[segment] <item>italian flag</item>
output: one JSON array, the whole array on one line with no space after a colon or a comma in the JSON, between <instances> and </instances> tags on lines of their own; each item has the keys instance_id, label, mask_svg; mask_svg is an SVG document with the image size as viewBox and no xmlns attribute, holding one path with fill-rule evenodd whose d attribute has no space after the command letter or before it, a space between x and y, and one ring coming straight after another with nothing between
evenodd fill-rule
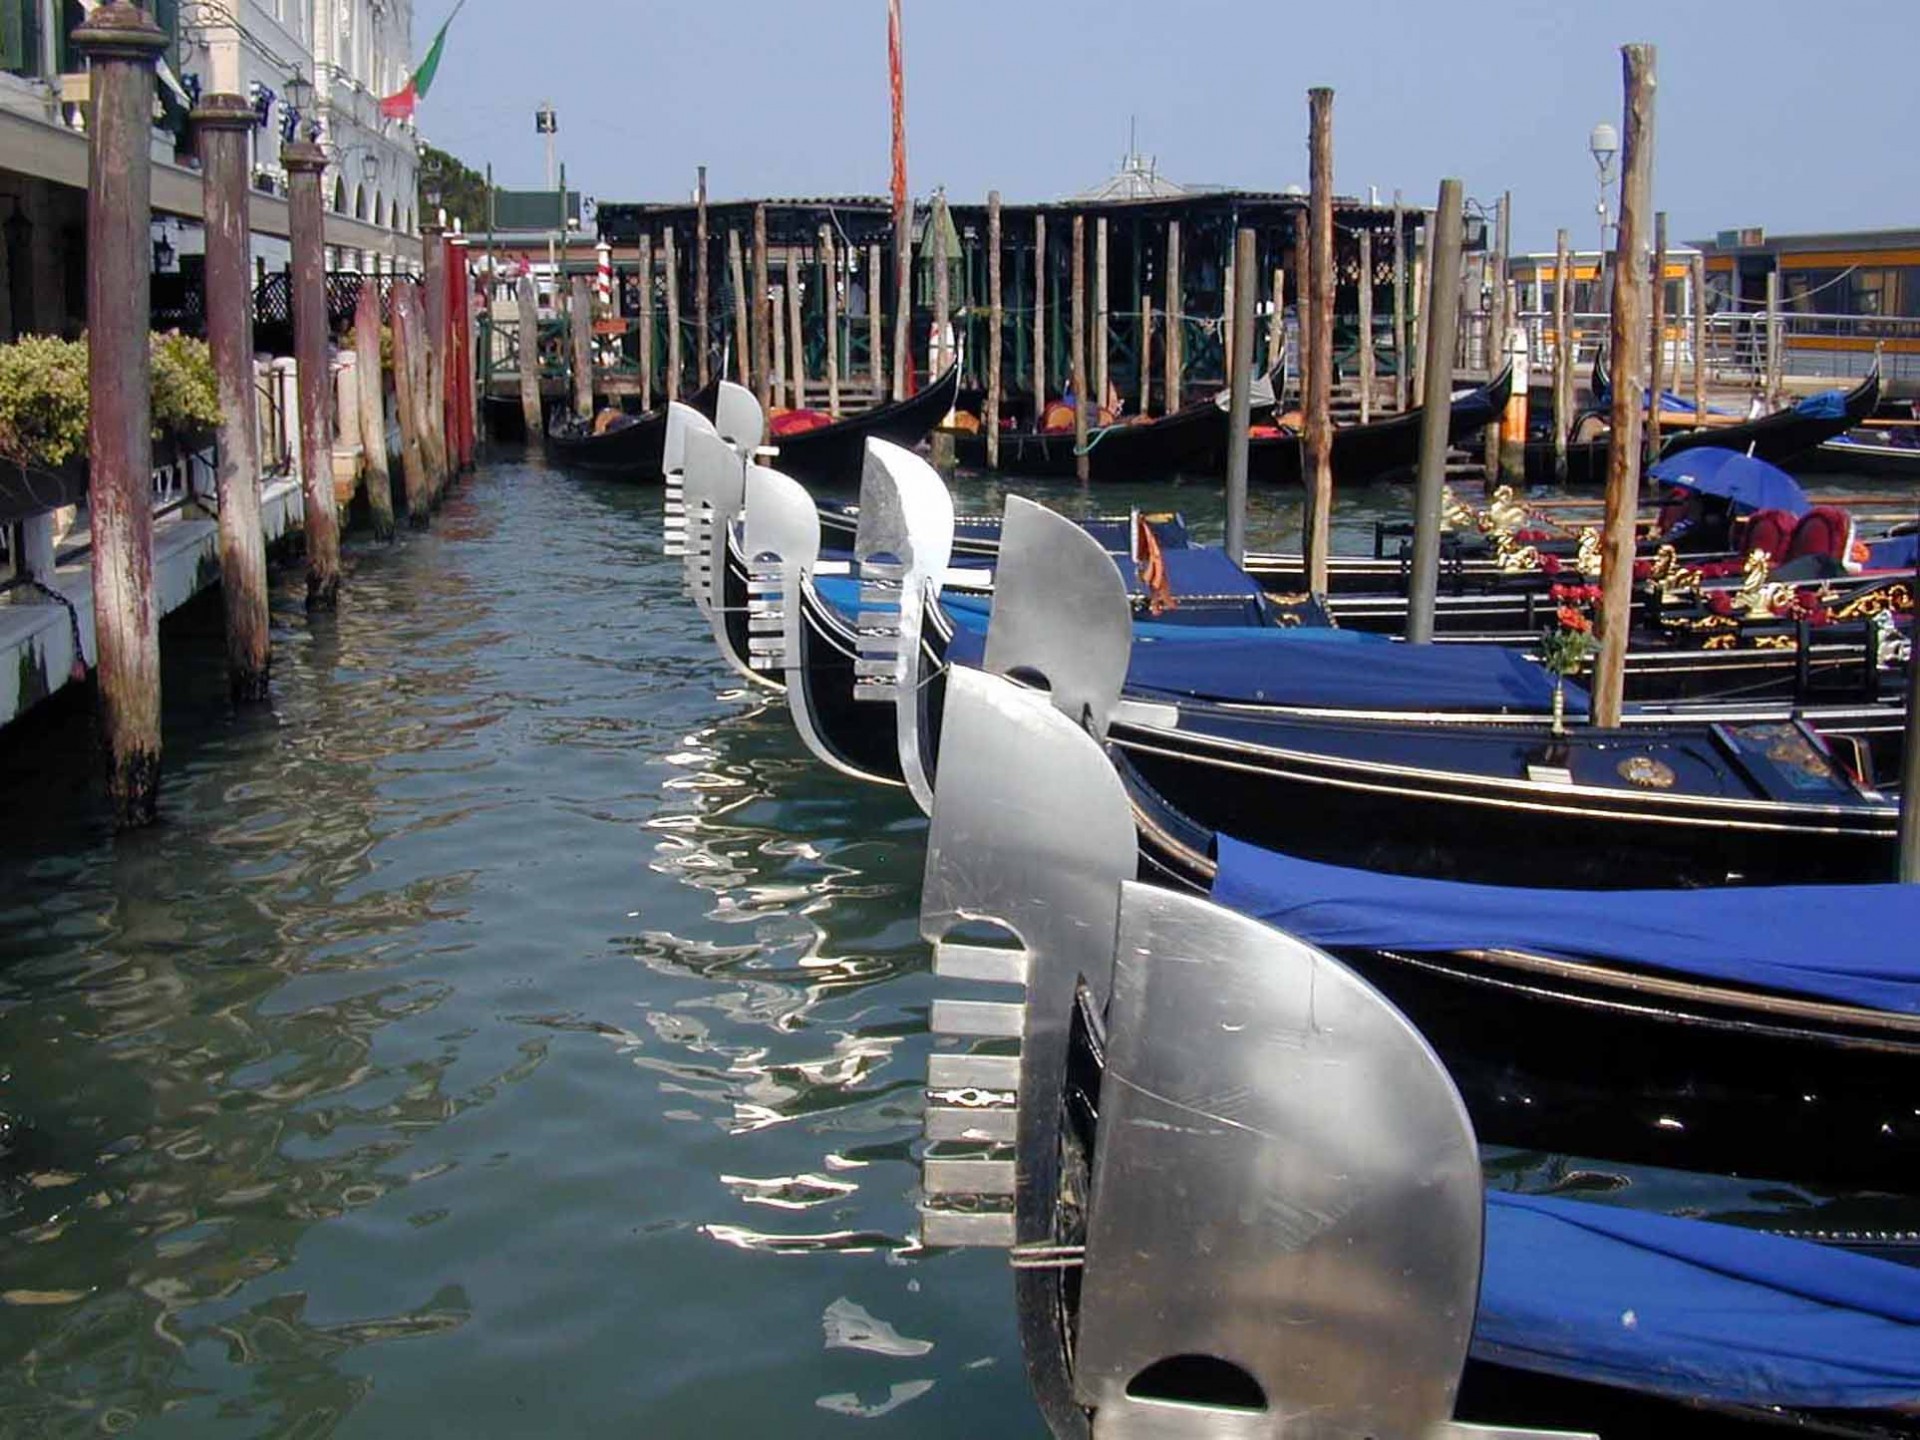
<instances>
[{"instance_id":1,"label":"italian flag","mask_svg":"<svg viewBox=\"0 0 1920 1440\"><path fill-rule=\"evenodd\" d=\"M419 100L427 96L441 59L448 30L466 1L462 0L439 29L423 61L412 73L406 85L398 92L380 100L380 112L383 117L400 119L413 118Z\"/></svg>"}]
</instances>

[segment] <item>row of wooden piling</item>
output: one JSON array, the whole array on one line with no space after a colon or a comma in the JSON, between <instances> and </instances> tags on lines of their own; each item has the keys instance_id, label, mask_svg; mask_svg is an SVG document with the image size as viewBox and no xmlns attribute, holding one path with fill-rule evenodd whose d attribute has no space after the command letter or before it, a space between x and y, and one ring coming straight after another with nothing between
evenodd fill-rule
<instances>
[{"instance_id":1,"label":"row of wooden piling","mask_svg":"<svg viewBox=\"0 0 1920 1440\"><path fill-rule=\"evenodd\" d=\"M150 126L157 64L167 38L138 4L105 0L72 35L91 67L88 241L90 556L98 677L110 803L118 827L142 826L156 819L161 768L159 610L153 591L149 358ZM261 702L268 696L271 661L253 358L248 137L256 127L253 106L243 95L207 94L191 113L201 157L206 236L205 317L222 413L215 437L218 537L231 695L238 702ZM394 283L393 352L410 517L418 525L456 467L471 464L476 436L464 262L457 282L449 282L447 240L429 235L427 296L405 280ZM340 526L331 471L335 431L324 264L323 149L298 137L281 151L289 179L289 219L308 606L321 611L337 606L340 583ZM376 534L391 536L377 290L365 281L354 332L361 377L357 408ZM459 397L448 402L450 375Z\"/></svg>"}]
</instances>

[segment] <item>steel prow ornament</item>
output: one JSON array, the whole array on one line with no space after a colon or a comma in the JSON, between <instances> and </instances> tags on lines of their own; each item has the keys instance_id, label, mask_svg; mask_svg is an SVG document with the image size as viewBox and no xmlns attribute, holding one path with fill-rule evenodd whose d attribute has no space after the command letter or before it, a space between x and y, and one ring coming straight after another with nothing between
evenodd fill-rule
<instances>
[{"instance_id":1,"label":"steel prow ornament","mask_svg":"<svg viewBox=\"0 0 1920 1440\"><path fill-rule=\"evenodd\" d=\"M937 602L952 552L954 515L951 495L932 467L912 452L884 440L868 439L863 465L853 571L859 584L854 698L894 705L904 780L922 810L930 813L933 799L931 768L918 750L918 656L927 606Z\"/></svg>"},{"instance_id":2,"label":"steel prow ornament","mask_svg":"<svg viewBox=\"0 0 1920 1440\"><path fill-rule=\"evenodd\" d=\"M721 623L728 528L744 506L746 460L710 426L698 430L690 428L685 438L685 497L687 521L687 547L685 555L687 586L701 613L714 623Z\"/></svg>"},{"instance_id":3,"label":"steel prow ornament","mask_svg":"<svg viewBox=\"0 0 1920 1440\"><path fill-rule=\"evenodd\" d=\"M1132 613L1126 584L1111 556L1088 531L1034 502L1010 495L1006 502L984 665L990 672L1044 679L1056 707L1103 739L1125 681L1132 642Z\"/></svg>"},{"instance_id":4,"label":"steel prow ornament","mask_svg":"<svg viewBox=\"0 0 1920 1440\"><path fill-rule=\"evenodd\" d=\"M751 457L762 444L765 437L764 414L753 392L733 382L722 380L719 385L713 428L744 457Z\"/></svg>"},{"instance_id":5,"label":"steel prow ornament","mask_svg":"<svg viewBox=\"0 0 1920 1440\"><path fill-rule=\"evenodd\" d=\"M687 435L704 430L712 432L712 424L695 409L679 402L670 402L668 409L663 445L664 509L664 536L663 553L670 556L686 556L688 541L688 520L685 490L685 456Z\"/></svg>"},{"instance_id":6,"label":"steel prow ornament","mask_svg":"<svg viewBox=\"0 0 1920 1440\"><path fill-rule=\"evenodd\" d=\"M1099 742L1037 694L999 677L957 668L949 677L940 775L923 894L922 931L935 947L935 974L955 984L1018 986L1019 1003L943 998L933 1006L936 1036L1019 1041L1019 1056L935 1054L929 1065L928 1139L968 1141L974 1154L928 1158L921 1231L928 1244L1010 1244L1029 1380L1051 1429L1061 1437L1308 1437L1312 1440L1403 1440L1528 1432L1482 1430L1451 1419L1477 1304L1484 1208L1476 1141L1461 1098L1431 1048L1402 1015L1345 966L1305 943L1204 900L1134 883L1133 809ZM952 942L952 933L987 923L1017 939L1018 949Z\"/></svg>"},{"instance_id":7,"label":"steel prow ornament","mask_svg":"<svg viewBox=\"0 0 1920 1440\"><path fill-rule=\"evenodd\" d=\"M809 492L795 480L773 469L748 465L745 474L745 510L741 525L741 546L747 570L748 647L747 662L759 683L783 683L787 668L798 663L800 653L798 596L802 580L817 565L820 543L818 508Z\"/></svg>"}]
</instances>

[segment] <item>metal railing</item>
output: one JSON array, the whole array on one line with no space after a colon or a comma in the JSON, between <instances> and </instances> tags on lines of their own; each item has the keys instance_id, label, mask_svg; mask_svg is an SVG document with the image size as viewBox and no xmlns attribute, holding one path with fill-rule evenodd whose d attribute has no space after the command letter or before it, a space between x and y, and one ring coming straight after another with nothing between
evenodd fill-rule
<instances>
[{"instance_id":1,"label":"metal railing","mask_svg":"<svg viewBox=\"0 0 1920 1440\"><path fill-rule=\"evenodd\" d=\"M1878 355L1885 380L1920 380L1920 317L1866 317L1782 312L1778 317L1782 372L1788 376L1858 378L1869 372ZM1709 383L1749 387L1765 379L1770 319L1764 312L1716 312L1706 316L1704 366ZM1608 341L1611 321L1606 313L1580 313L1572 317L1571 337L1577 374L1583 374ZM1691 376L1694 359L1694 317L1684 314L1668 319L1665 359L1668 373ZM1552 314L1529 310L1518 317L1528 336L1530 362L1539 368L1552 366L1558 341ZM1482 314L1462 317L1461 363L1484 366L1486 316Z\"/></svg>"}]
</instances>

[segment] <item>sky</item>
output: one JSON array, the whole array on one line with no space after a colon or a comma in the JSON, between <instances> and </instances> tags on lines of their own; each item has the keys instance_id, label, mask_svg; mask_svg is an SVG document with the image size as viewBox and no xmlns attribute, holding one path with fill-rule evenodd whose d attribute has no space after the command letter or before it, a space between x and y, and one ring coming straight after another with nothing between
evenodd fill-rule
<instances>
[{"instance_id":1,"label":"sky","mask_svg":"<svg viewBox=\"0 0 1920 1440\"><path fill-rule=\"evenodd\" d=\"M1598 240L1597 177L1586 143L1596 121L1621 121L1621 43L1657 44L1655 200L1677 241L1753 224L1775 232L1920 226L1920 0L1510 0L1502 5L1453 5L1417 0L988 0L903 0L910 186L922 198L942 184L955 199L981 200L994 187L1010 202L1062 198L1115 172L1137 123L1140 149L1172 180L1276 190L1307 180L1307 89L1334 87L1335 189L1432 205L1442 176L1460 177L1470 198L1491 205L1503 189L1513 192L1515 251L1551 249L1558 226L1588 249ZM423 136L512 189L545 184L544 142L533 130L536 104L553 102L569 186L603 201L684 199L704 162L714 198L883 193L889 181L886 0L467 0L420 118ZM416 0L416 60L455 0Z\"/></svg>"}]
</instances>

